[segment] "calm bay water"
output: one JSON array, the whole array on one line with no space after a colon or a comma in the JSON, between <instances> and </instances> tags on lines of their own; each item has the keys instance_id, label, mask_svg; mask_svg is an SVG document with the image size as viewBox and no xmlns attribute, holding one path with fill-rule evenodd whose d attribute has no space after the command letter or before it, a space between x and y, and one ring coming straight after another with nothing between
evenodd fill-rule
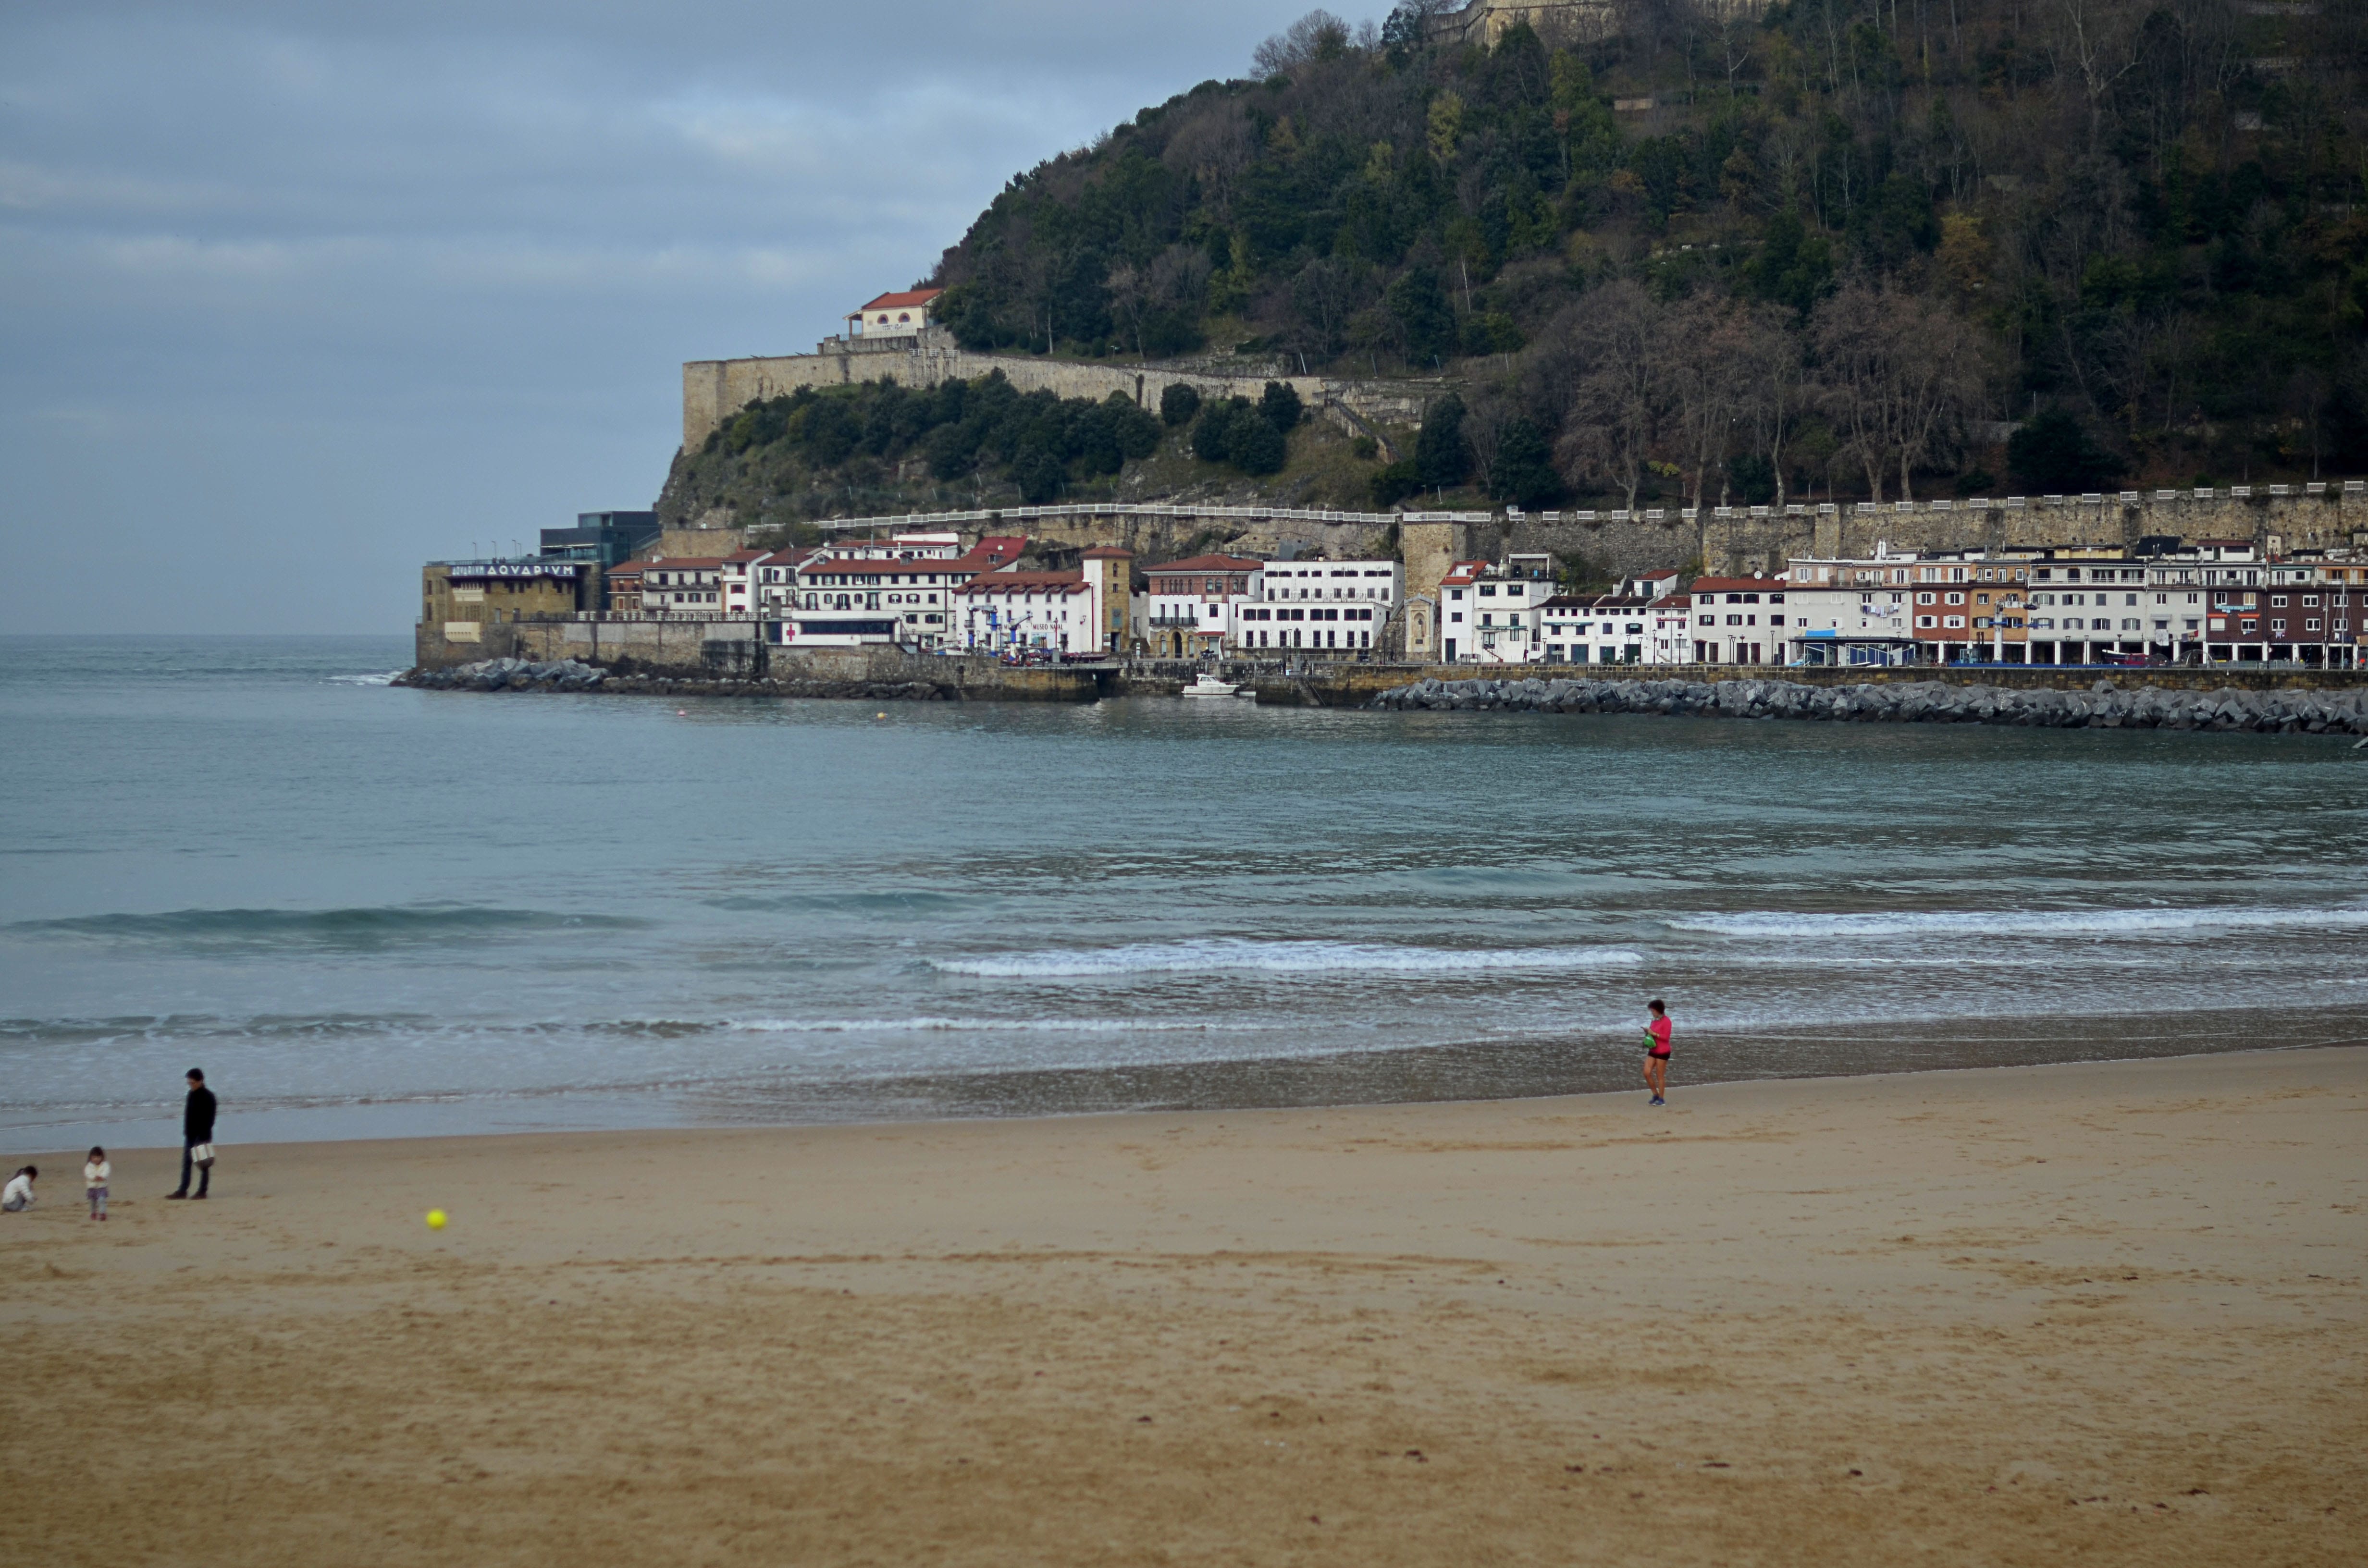
<instances>
[{"instance_id":1,"label":"calm bay water","mask_svg":"<svg viewBox=\"0 0 2368 1568\"><path fill-rule=\"evenodd\" d=\"M1678 1083L2368 1040L2368 756L2341 739L1471 714L1381 715L1148 699L1051 708L803 702L421 693L385 687L408 642L364 639L0 640L0 1148L174 1142L181 1072L202 1064L225 1101L224 1139L1463 1096L1630 1086L1645 1000L1666 995L1678 1023Z\"/></svg>"}]
</instances>

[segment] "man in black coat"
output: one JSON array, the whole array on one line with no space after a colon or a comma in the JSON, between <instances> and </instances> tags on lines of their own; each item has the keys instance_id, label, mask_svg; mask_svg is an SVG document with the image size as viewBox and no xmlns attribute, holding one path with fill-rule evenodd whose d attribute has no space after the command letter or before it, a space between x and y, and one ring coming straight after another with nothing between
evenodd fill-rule
<instances>
[{"instance_id":1,"label":"man in black coat","mask_svg":"<svg viewBox=\"0 0 2368 1568\"><path fill-rule=\"evenodd\" d=\"M208 1198L211 1160L198 1167L199 1187L193 1196L188 1189L193 1163L192 1152L197 1146L212 1142L217 1104L215 1096L206 1087L202 1069L191 1068L187 1076L189 1087L184 1111L184 1153L179 1188L166 1197L174 1199Z\"/></svg>"}]
</instances>

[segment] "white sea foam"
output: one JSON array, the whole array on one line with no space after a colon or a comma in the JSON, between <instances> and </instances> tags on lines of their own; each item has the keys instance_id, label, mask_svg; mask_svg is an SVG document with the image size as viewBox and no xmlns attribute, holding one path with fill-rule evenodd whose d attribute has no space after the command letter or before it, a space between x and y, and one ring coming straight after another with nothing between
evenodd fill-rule
<instances>
[{"instance_id":1,"label":"white sea foam","mask_svg":"<svg viewBox=\"0 0 2368 1568\"><path fill-rule=\"evenodd\" d=\"M2305 907L2231 907L2213 908L2139 908L2052 911L1983 910L1821 914L1801 913L1700 914L1670 916L1667 923L1675 929L1759 939L1813 937L1855 938L1941 936L2180 935L2213 930L2323 927L2354 928L2368 925L2368 906Z\"/></svg>"},{"instance_id":2,"label":"white sea foam","mask_svg":"<svg viewBox=\"0 0 2368 1568\"><path fill-rule=\"evenodd\" d=\"M1589 947L1459 949L1321 942L1263 942L1235 938L1210 938L1179 942L928 960L942 972L989 978L1121 977L1125 975L1221 971L1275 972L1367 971L1401 973L1522 970L1546 970L1642 964L1644 956L1627 949Z\"/></svg>"},{"instance_id":3,"label":"white sea foam","mask_svg":"<svg viewBox=\"0 0 2368 1568\"><path fill-rule=\"evenodd\" d=\"M404 672L399 670L375 674L353 674L326 676L327 683L370 687L390 687Z\"/></svg>"},{"instance_id":4,"label":"white sea foam","mask_svg":"<svg viewBox=\"0 0 2368 1568\"><path fill-rule=\"evenodd\" d=\"M1281 1026L1227 1020L1174 1019L1029 1019L922 1017L903 1018L837 1019L747 1018L725 1020L725 1028L761 1033L853 1033L857 1032L1087 1034L1180 1033L1185 1032L1254 1032Z\"/></svg>"}]
</instances>

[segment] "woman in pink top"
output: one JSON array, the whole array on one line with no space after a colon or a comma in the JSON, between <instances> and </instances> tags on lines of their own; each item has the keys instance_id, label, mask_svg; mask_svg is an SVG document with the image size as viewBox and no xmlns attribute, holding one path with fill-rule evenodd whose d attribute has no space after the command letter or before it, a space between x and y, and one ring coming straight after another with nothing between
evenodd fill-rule
<instances>
[{"instance_id":1,"label":"woman in pink top","mask_svg":"<svg viewBox=\"0 0 2368 1568\"><path fill-rule=\"evenodd\" d=\"M1651 1017L1645 1029L1647 1040L1647 1052L1644 1065L1644 1077L1651 1096L1650 1106L1665 1106L1666 1081L1670 1055L1672 1026L1667 1015L1664 1000L1656 998L1649 1005Z\"/></svg>"}]
</instances>

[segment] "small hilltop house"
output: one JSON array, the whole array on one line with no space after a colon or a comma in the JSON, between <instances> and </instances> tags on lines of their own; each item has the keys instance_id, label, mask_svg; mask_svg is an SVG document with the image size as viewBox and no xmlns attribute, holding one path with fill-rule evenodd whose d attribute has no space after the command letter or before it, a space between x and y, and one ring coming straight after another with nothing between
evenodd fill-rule
<instances>
[{"instance_id":1,"label":"small hilltop house","mask_svg":"<svg viewBox=\"0 0 2368 1568\"><path fill-rule=\"evenodd\" d=\"M849 340L875 340L883 338L916 336L930 323L931 313L943 290L931 288L882 294L848 315Z\"/></svg>"}]
</instances>

